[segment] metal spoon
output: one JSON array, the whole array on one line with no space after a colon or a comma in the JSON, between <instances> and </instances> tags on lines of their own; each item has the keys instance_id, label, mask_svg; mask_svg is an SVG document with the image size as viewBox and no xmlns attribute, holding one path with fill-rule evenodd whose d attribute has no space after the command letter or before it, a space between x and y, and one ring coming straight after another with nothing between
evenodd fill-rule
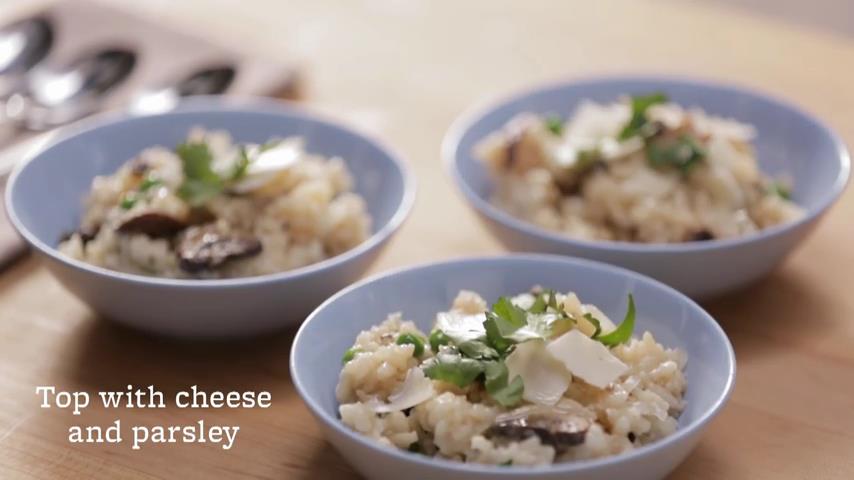
<instances>
[{"instance_id":1,"label":"metal spoon","mask_svg":"<svg viewBox=\"0 0 854 480\"><path fill-rule=\"evenodd\" d=\"M230 66L217 66L197 71L174 84L157 90L144 92L132 101L129 108L132 112L148 114L167 111L173 108L182 97L197 95L217 95L225 92L233 82L236 74L235 69Z\"/></svg>"},{"instance_id":2,"label":"metal spoon","mask_svg":"<svg viewBox=\"0 0 854 480\"><path fill-rule=\"evenodd\" d=\"M24 19L0 28L0 96L5 96L20 88L24 80L24 74L46 57L53 44L54 37L51 25L45 17L33 17L35 18Z\"/></svg>"},{"instance_id":3,"label":"metal spoon","mask_svg":"<svg viewBox=\"0 0 854 480\"><path fill-rule=\"evenodd\" d=\"M103 101L104 94L124 81L132 71L136 62L136 55L129 50L117 49L106 49L77 59L65 67L57 70L42 70L34 69L28 76L27 87L24 92L11 95L7 100L5 106L5 117L24 130L43 131L76 120L94 112Z\"/></svg>"}]
</instances>

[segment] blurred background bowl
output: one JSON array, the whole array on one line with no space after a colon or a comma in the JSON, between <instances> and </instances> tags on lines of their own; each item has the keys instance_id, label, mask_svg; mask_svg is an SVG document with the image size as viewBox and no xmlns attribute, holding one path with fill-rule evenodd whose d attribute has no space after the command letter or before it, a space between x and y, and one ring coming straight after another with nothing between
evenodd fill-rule
<instances>
[{"instance_id":1,"label":"blurred background bowl","mask_svg":"<svg viewBox=\"0 0 854 480\"><path fill-rule=\"evenodd\" d=\"M300 323L317 304L361 276L410 212L415 196L415 183L399 156L379 142L301 108L270 100L231 100L210 98L188 100L173 112L147 116L120 115L97 119L67 131L56 141L21 164L10 178L6 194L7 210L15 227L40 256L44 257L51 272L69 290L103 316L135 328L168 335L195 337L246 336ZM371 238L347 252L308 266L281 273L254 277L216 280L165 279L116 272L77 261L59 253L56 248L62 235L78 228L85 197L95 176L111 173L142 150L155 145L173 146L181 143L192 126L226 130L238 142L262 143L272 137L297 135L305 138L307 151L326 156L341 156L353 174L355 191L364 197L373 222Z\"/></svg>"},{"instance_id":2,"label":"blurred background bowl","mask_svg":"<svg viewBox=\"0 0 854 480\"><path fill-rule=\"evenodd\" d=\"M501 257L465 259L398 270L365 280L338 293L315 310L299 330L292 346L290 368L295 387L319 422L328 439L361 474L372 480L396 480L402 478L461 480L489 480L499 478L543 480L548 479L660 479L677 466L695 446L708 423L722 408L730 395L735 379L735 356L725 333L712 317L694 302L670 287L634 272L600 263L551 255L509 255ZM564 292L575 291L584 302L596 304L611 319L624 315L627 293L633 293L637 306L636 336L647 329L664 346L681 348L688 353L686 407L679 419L679 429L671 436L619 456L536 468L488 466L435 459L383 446L372 439L352 431L340 421L335 391L341 369L341 356L353 343L358 333L380 323L392 312L402 312L405 319L414 321L421 331L430 332L437 312L447 310L460 289L474 290L490 302L502 296L528 291L534 284Z\"/></svg>"},{"instance_id":3,"label":"blurred background bowl","mask_svg":"<svg viewBox=\"0 0 854 480\"><path fill-rule=\"evenodd\" d=\"M812 231L823 214L840 196L848 181L850 166L849 154L839 137L820 121L795 106L748 89L702 81L668 77L622 76L556 83L531 89L464 114L448 130L442 146L442 154L458 187L493 235L511 250L553 253L588 258L618 265L652 276L695 298L709 297L745 286L766 275ZM474 155L473 147L520 112L569 116L581 101L612 102L622 95L661 91L681 105L700 107L710 114L728 117L756 126L758 134L754 144L761 170L772 176L785 175L795 180L791 199L807 211L801 220L772 227L755 234L739 238L674 244L650 244L581 240L546 230L514 217L491 204L492 181L487 170Z\"/></svg>"}]
</instances>

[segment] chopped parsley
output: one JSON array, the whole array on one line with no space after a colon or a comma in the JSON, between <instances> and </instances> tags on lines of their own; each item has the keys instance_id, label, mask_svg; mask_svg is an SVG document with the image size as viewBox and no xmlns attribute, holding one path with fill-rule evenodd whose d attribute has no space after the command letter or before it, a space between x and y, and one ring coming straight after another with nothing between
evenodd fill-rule
<instances>
[{"instance_id":1,"label":"chopped parsley","mask_svg":"<svg viewBox=\"0 0 854 480\"><path fill-rule=\"evenodd\" d=\"M704 159L707 153L705 149L692 135L686 134L682 134L675 141L669 142L649 142L646 146L646 154L651 165L655 167L674 167L686 174L690 172L698 163Z\"/></svg>"},{"instance_id":2,"label":"chopped parsley","mask_svg":"<svg viewBox=\"0 0 854 480\"><path fill-rule=\"evenodd\" d=\"M133 192L129 192L124 195L120 203L120 208L126 210L130 210L137 203L138 199L137 195Z\"/></svg>"},{"instance_id":3,"label":"chopped parsley","mask_svg":"<svg viewBox=\"0 0 854 480\"><path fill-rule=\"evenodd\" d=\"M485 377L484 385L487 391L496 402L505 407L510 407L516 405L521 401L524 390L524 385L521 377L517 375L509 382L509 373L506 364L502 361L486 362L484 371Z\"/></svg>"},{"instance_id":4,"label":"chopped parsley","mask_svg":"<svg viewBox=\"0 0 854 480\"><path fill-rule=\"evenodd\" d=\"M785 200L791 200L791 190L789 186L783 182L779 181L774 181L769 184L767 188L767 192L771 195L775 195Z\"/></svg>"},{"instance_id":5,"label":"chopped parsley","mask_svg":"<svg viewBox=\"0 0 854 480\"><path fill-rule=\"evenodd\" d=\"M138 188L139 192L146 192L152 188L156 186L163 184L158 178L149 175L141 182Z\"/></svg>"},{"instance_id":6,"label":"chopped parsley","mask_svg":"<svg viewBox=\"0 0 854 480\"><path fill-rule=\"evenodd\" d=\"M634 328L636 312L632 293L628 297L628 307L624 318L620 325L614 330L607 334L598 336L594 338L605 345L611 347L628 341L631 339Z\"/></svg>"},{"instance_id":7,"label":"chopped parsley","mask_svg":"<svg viewBox=\"0 0 854 480\"><path fill-rule=\"evenodd\" d=\"M236 163L230 175L230 180L234 181L238 180L242 178L246 175L250 161L247 151L245 147L241 145L238 151L238 158Z\"/></svg>"},{"instance_id":8,"label":"chopped parsley","mask_svg":"<svg viewBox=\"0 0 854 480\"><path fill-rule=\"evenodd\" d=\"M517 343L533 339L548 339L572 329L579 320L566 312L555 291L547 290L536 295L530 306L526 309L516 305L507 297L500 297L486 313L483 323L485 335L464 341L460 339L456 341L437 328L432 331L428 340L435 356L425 361L422 367L425 375L430 379L444 381L463 388L478 382L495 402L505 407L512 407L521 402L525 387L521 375L511 378L505 360L513 351ZM589 312L583 316L596 328L592 338L610 347L626 342L631 338L635 321L635 307L632 295L628 296L628 310L623 321L617 328L605 335L601 334L601 322ZM398 339L398 345L402 342L403 333Z\"/></svg>"},{"instance_id":9,"label":"chopped parsley","mask_svg":"<svg viewBox=\"0 0 854 480\"><path fill-rule=\"evenodd\" d=\"M200 206L223 191L225 187L225 181L212 169L213 157L207 144L202 142L184 143L176 147L176 153L182 161L185 178L178 191L179 195L189 204L193 206Z\"/></svg>"},{"instance_id":10,"label":"chopped parsley","mask_svg":"<svg viewBox=\"0 0 854 480\"><path fill-rule=\"evenodd\" d=\"M120 209L129 210L137 204L141 197L140 193L146 192L157 185L161 185L162 181L151 175L149 175L141 181L136 190L127 192L123 197L120 203Z\"/></svg>"},{"instance_id":11,"label":"chopped parsley","mask_svg":"<svg viewBox=\"0 0 854 480\"><path fill-rule=\"evenodd\" d=\"M584 318L594 326L594 333L592 336L594 339L598 337L601 332L601 325L599 320L594 316L590 313L584 313Z\"/></svg>"},{"instance_id":12,"label":"chopped parsley","mask_svg":"<svg viewBox=\"0 0 854 480\"><path fill-rule=\"evenodd\" d=\"M506 297L500 297L498 301L493 305L492 310L486 313L487 320L492 320L495 324L502 336L508 336L520 328L527 324L527 312L523 309L515 305Z\"/></svg>"},{"instance_id":13,"label":"chopped parsley","mask_svg":"<svg viewBox=\"0 0 854 480\"><path fill-rule=\"evenodd\" d=\"M631 116L629 121L621 131L618 136L618 140L626 140L634 136L638 135L645 137L649 135L651 124L646 114L648 109L654 105L664 103L668 101L668 97L662 93L659 92L648 95L631 96Z\"/></svg>"},{"instance_id":14,"label":"chopped parsley","mask_svg":"<svg viewBox=\"0 0 854 480\"><path fill-rule=\"evenodd\" d=\"M552 133L558 136L562 135L564 127L563 123L562 118L552 115L545 118L544 123L545 127Z\"/></svg>"},{"instance_id":15,"label":"chopped parsley","mask_svg":"<svg viewBox=\"0 0 854 480\"><path fill-rule=\"evenodd\" d=\"M462 342L457 347L461 353L468 357L476 359L491 359L498 358L500 355L498 351L481 341L472 340L470 341Z\"/></svg>"},{"instance_id":16,"label":"chopped parsley","mask_svg":"<svg viewBox=\"0 0 854 480\"><path fill-rule=\"evenodd\" d=\"M425 375L431 379L444 381L455 385L461 388L465 387L471 384L483 373L485 368L483 362L474 359L463 357L458 353L444 351L426 362L423 370Z\"/></svg>"}]
</instances>

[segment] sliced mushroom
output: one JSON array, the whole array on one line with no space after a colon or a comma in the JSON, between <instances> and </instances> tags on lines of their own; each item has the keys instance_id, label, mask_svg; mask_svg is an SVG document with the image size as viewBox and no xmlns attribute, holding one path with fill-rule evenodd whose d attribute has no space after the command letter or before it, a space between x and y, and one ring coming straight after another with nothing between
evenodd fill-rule
<instances>
[{"instance_id":1,"label":"sliced mushroom","mask_svg":"<svg viewBox=\"0 0 854 480\"><path fill-rule=\"evenodd\" d=\"M84 245L96 237L100 230L100 225L89 227L81 227L77 232L81 240Z\"/></svg>"},{"instance_id":2,"label":"sliced mushroom","mask_svg":"<svg viewBox=\"0 0 854 480\"><path fill-rule=\"evenodd\" d=\"M550 406L532 405L519 408L507 413L498 416L493 424L484 434L489 438L496 438L514 441L520 441L534 436L538 437L543 444L552 445L559 453L569 447L584 443L586 435L592 423L590 416L579 412L572 408L563 408L559 406Z\"/></svg>"},{"instance_id":3,"label":"sliced mushroom","mask_svg":"<svg viewBox=\"0 0 854 480\"><path fill-rule=\"evenodd\" d=\"M141 233L156 238L162 238L174 235L186 227L185 222L170 215L158 211L148 210L132 216L126 219L116 230L121 233Z\"/></svg>"},{"instance_id":4,"label":"sliced mushroom","mask_svg":"<svg viewBox=\"0 0 854 480\"><path fill-rule=\"evenodd\" d=\"M134 160L131 165L131 171L135 176L140 177L147 173L151 166L143 157L139 157Z\"/></svg>"},{"instance_id":5,"label":"sliced mushroom","mask_svg":"<svg viewBox=\"0 0 854 480\"><path fill-rule=\"evenodd\" d=\"M64 233L60 238L60 243L64 242L72 238L76 234L78 235L81 241L84 245L95 238L100 230L100 226L88 227L90 228L82 227L76 231L68 232Z\"/></svg>"},{"instance_id":6,"label":"sliced mushroom","mask_svg":"<svg viewBox=\"0 0 854 480\"><path fill-rule=\"evenodd\" d=\"M258 255L262 250L262 243L256 238L247 234L225 234L219 231L214 224L190 227L179 241L176 249L178 253L180 266L183 270L192 273L216 268L228 261Z\"/></svg>"},{"instance_id":7,"label":"sliced mushroom","mask_svg":"<svg viewBox=\"0 0 854 480\"><path fill-rule=\"evenodd\" d=\"M702 229L690 235L689 241L707 241L715 239L715 235L710 231L706 229Z\"/></svg>"}]
</instances>

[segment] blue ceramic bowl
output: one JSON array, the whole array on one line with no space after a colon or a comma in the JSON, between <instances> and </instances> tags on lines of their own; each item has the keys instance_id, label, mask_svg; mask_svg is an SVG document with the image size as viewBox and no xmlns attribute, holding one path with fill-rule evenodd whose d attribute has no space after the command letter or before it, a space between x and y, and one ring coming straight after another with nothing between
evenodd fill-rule
<instances>
[{"instance_id":1,"label":"blue ceramic bowl","mask_svg":"<svg viewBox=\"0 0 854 480\"><path fill-rule=\"evenodd\" d=\"M663 281L693 297L707 297L747 285L768 273L811 232L824 212L841 194L848 180L850 167L849 154L838 136L821 122L793 105L744 88L676 78L638 77L612 77L553 84L531 89L465 114L452 125L443 142L442 153L456 184L493 234L511 250L555 253L599 260L632 269ZM513 217L489 203L492 185L487 171L473 155L473 147L482 139L520 112L571 114L580 101L587 99L602 102L614 101L619 95L661 91L679 104L700 107L713 114L731 117L756 126L758 134L755 144L761 169L771 175L787 174L794 179L793 200L807 210L806 216L798 221L770 228L755 235L735 239L677 244L646 244L581 240L548 231Z\"/></svg>"},{"instance_id":2,"label":"blue ceramic bowl","mask_svg":"<svg viewBox=\"0 0 854 480\"><path fill-rule=\"evenodd\" d=\"M16 229L47 262L48 267L65 287L105 317L136 328L169 335L199 337L219 337L256 334L289 325L298 325L317 304L362 275L409 213L415 197L415 184L400 158L386 146L344 126L294 106L268 100L219 101L206 99L189 102L173 112L139 117L120 115L98 120L74 129L18 166L9 181L6 198L9 215ZM228 130L237 142L262 142L274 136L299 135L305 137L307 150L328 156L342 156L355 178L355 190L365 198L373 223L373 236L357 247L338 256L301 268L273 275L221 280L174 280L127 274L96 267L61 255L56 248L63 233L77 229L82 211L82 202L95 175L110 174L143 149L154 145L174 146L182 141L192 126Z\"/></svg>"},{"instance_id":3,"label":"blue ceramic bowl","mask_svg":"<svg viewBox=\"0 0 854 480\"><path fill-rule=\"evenodd\" d=\"M361 473L371 480L397 480L402 478L460 480L489 480L497 478L534 479L659 479L668 473L687 456L712 418L722 409L734 385L735 361L733 350L725 334L712 317L690 299L664 284L628 270L600 263L557 256L532 254L458 260L406 269L380 275L360 282L336 294L313 312L299 330L291 350L291 376L297 390L319 422L330 442ZM688 353L686 407L679 419L679 429L675 434L626 454L610 458L536 468L494 467L445 461L385 447L350 430L339 421L335 389L341 368L340 355L350 347L359 332L379 323L391 312L400 311L423 331L429 331L437 312L447 309L460 289L475 290L489 300L526 290L536 284L562 291L575 291L586 302L595 304L613 319L624 314L626 294L633 293L638 313L635 334L649 329L663 345L684 349Z\"/></svg>"}]
</instances>

